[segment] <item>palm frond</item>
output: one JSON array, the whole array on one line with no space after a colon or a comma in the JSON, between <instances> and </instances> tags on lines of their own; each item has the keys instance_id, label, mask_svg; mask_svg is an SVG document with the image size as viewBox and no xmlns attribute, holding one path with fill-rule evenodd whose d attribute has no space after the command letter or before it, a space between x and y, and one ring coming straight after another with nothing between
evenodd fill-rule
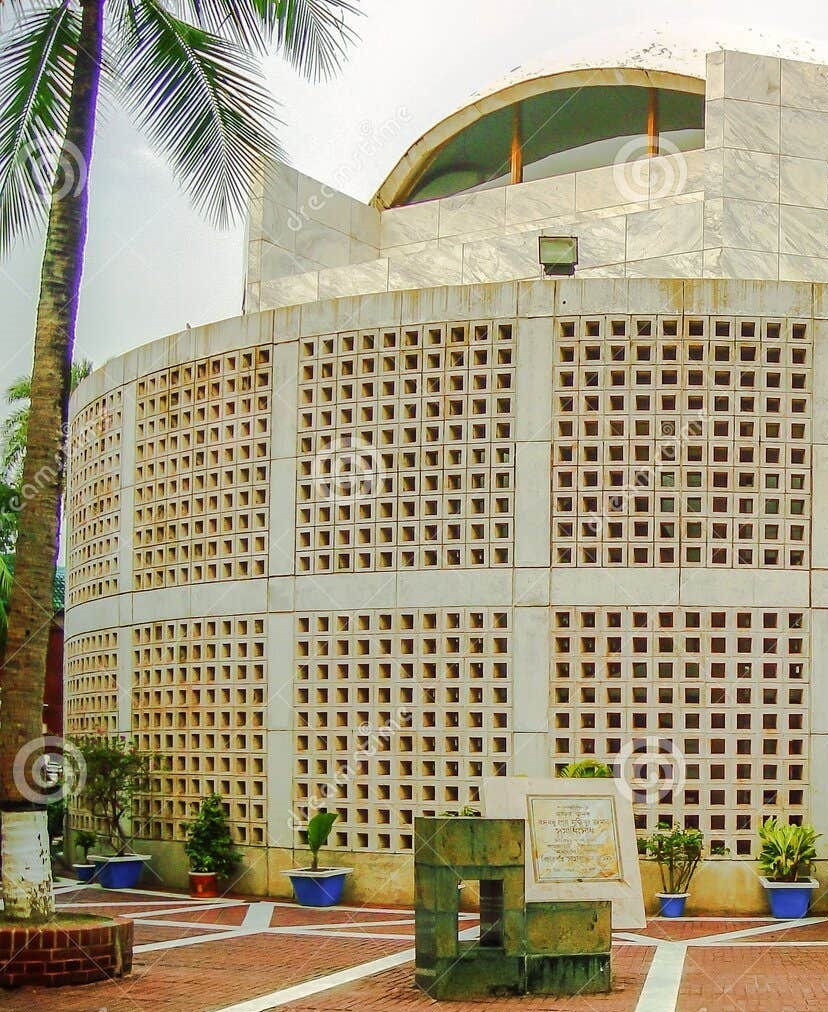
<instances>
[{"instance_id":1,"label":"palm frond","mask_svg":"<svg viewBox=\"0 0 828 1012\"><path fill-rule=\"evenodd\" d=\"M178 179L203 214L222 227L244 214L253 176L261 157L282 159L282 153L272 133L276 112L255 57L231 40L225 39L176 18L154 0L132 0L136 36L126 36L118 65L120 95L155 148L170 159Z\"/></svg>"},{"instance_id":2,"label":"palm frond","mask_svg":"<svg viewBox=\"0 0 828 1012\"><path fill-rule=\"evenodd\" d=\"M231 40L250 51L262 54L266 51L268 41L272 33L273 17L263 16L261 6L273 6L274 0L165 0L165 7L182 20L190 22L214 35ZM115 0L119 4L129 6L129 0Z\"/></svg>"},{"instance_id":3,"label":"palm frond","mask_svg":"<svg viewBox=\"0 0 828 1012\"><path fill-rule=\"evenodd\" d=\"M346 55L347 46L357 38L356 32L346 22L346 17L359 15L357 7L350 3L331 0L253 0L259 6L263 18L274 18L273 27L281 52L295 68L312 80L327 79L336 72Z\"/></svg>"},{"instance_id":4,"label":"palm frond","mask_svg":"<svg viewBox=\"0 0 828 1012\"><path fill-rule=\"evenodd\" d=\"M0 257L4 254L16 238L26 236L45 220L53 181L58 168L62 140L66 125L74 64L80 29L79 16L69 5L69 0L64 0L58 6L22 12L0 48Z\"/></svg>"},{"instance_id":5,"label":"palm frond","mask_svg":"<svg viewBox=\"0 0 828 1012\"><path fill-rule=\"evenodd\" d=\"M28 404L13 412L5 418L0 426L0 474L3 480L12 485L18 485L22 476L23 463L25 458L28 433L29 409Z\"/></svg>"},{"instance_id":6,"label":"palm frond","mask_svg":"<svg viewBox=\"0 0 828 1012\"><path fill-rule=\"evenodd\" d=\"M31 376L20 376L13 381L7 388L5 394L5 398L8 403L12 404L23 400L28 401L31 395Z\"/></svg>"}]
</instances>

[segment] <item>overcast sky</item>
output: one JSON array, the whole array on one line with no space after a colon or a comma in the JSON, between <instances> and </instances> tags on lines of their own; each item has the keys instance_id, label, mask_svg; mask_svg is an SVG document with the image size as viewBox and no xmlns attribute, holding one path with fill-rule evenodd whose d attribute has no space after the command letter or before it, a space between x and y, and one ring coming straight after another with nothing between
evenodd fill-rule
<instances>
[{"instance_id":1,"label":"overcast sky","mask_svg":"<svg viewBox=\"0 0 828 1012\"><path fill-rule=\"evenodd\" d=\"M554 53L556 64L570 52L581 57L594 46L621 51L628 40L645 41L650 33L728 45L753 31L772 37L804 37L819 48L828 48L828 7L818 2L769 3L765 0L643 3L600 0L577 4L548 0L423 0L416 4L395 0L362 0L361 37L340 77L325 87L300 81L275 58L267 68L281 107L281 139L295 167L366 201L409 144L441 118L521 64L542 64L545 54ZM139 344L184 328L239 314L242 288L243 227L222 235L204 224L177 190L169 172L116 110L101 115L91 177L90 231L75 354L91 358L96 365ZM0 365L0 388L30 370L33 326L38 286L40 246L17 247L0 267L0 320L3 356ZM749 40L733 48L750 48Z\"/></svg>"}]
</instances>

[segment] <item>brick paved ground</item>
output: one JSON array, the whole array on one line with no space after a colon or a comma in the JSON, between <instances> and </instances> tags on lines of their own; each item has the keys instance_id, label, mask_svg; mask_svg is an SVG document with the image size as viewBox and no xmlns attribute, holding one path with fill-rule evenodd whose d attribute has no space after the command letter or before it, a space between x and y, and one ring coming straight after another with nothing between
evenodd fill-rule
<instances>
[{"instance_id":1,"label":"brick paved ground","mask_svg":"<svg viewBox=\"0 0 828 1012\"><path fill-rule=\"evenodd\" d=\"M26 988L0 994L1 1012L218 1012L245 1000L272 995L257 1011L276 1006L295 1012L418 1012L438 1006L413 986L413 962L303 996L278 991L384 957L408 953L413 945L413 915L411 909L341 908L318 910L237 897L196 902L184 896L139 891L114 893L90 886L79 890L63 887L58 900L63 909L125 914L135 920L135 972L124 981L61 989ZM804 1012L811 1009L828 1010L828 918L796 923L755 919L690 919L651 921L643 931L618 933L613 949L614 989L610 995L557 999L536 997L444 1003L448 1012L679 1012ZM668 995L654 987L656 954L668 964Z\"/></svg>"}]
</instances>

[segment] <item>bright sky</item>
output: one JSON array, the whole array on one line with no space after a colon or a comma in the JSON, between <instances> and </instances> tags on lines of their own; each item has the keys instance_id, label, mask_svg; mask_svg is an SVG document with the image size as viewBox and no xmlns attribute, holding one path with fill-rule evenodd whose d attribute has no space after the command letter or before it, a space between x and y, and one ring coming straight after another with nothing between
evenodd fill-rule
<instances>
[{"instance_id":1,"label":"bright sky","mask_svg":"<svg viewBox=\"0 0 828 1012\"><path fill-rule=\"evenodd\" d=\"M426 0L414 4L393 0L362 0L361 37L341 75L331 84L315 87L297 79L275 58L269 69L274 91L282 104L280 138L296 168L367 200L410 143L476 91L485 89L521 64L542 65L544 56L554 52L556 66L571 52L579 59L594 48L622 52L633 39L641 45L659 33L702 43L702 52L719 44L751 51L751 32L775 38L803 37L828 51L828 7L816 0L778 4L762 0L708 0L616 3L603 0L575 4L552 0ZM178 191L170 173L115 110L102 114L91 177L90 231L75 355L89 357L97 365L131 348L168 333L240 313L242 284L243 226L223 235L205 226ZM3 360L0 364L0 389L31 368L32 337L39 276L39 244L16 248L0 268L0 300Z\"/></svg>"}]
</instances>

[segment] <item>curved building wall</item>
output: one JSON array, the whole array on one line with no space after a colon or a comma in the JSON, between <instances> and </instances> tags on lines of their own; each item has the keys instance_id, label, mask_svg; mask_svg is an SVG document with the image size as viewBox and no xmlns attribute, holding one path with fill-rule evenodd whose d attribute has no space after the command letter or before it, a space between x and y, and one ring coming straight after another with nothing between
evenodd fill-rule
<instances>
[{"instance_id":1,"label":"curved building wall","mask_svg":"<svg viewBox=\"0 0 828 1012\"><path fill-rule=\"evenodd\" d=\"M823 577L827 541L811 518L825 508L825 417L818 379L824 372L827 298L822 286L768 282L593 280L465 286L341 299L230 320L141 348L95 373L74 396L70 469L67 637L67 728L119 727L171 761L140 805L138 830L173 879L183 823L202 796L216 789L227 799L238 840L248 847L249 888L277 892L301 821L317 805L339 812L332 839L334 859L363 868L353 884L408 867L414 817L477 804L483 777L548 773L587 755L610 761L631 786L639 831L651 831L663 819L697 826L735 857L755 857L757 825L770 814L826 822L810 770L825 756L825 715L815 670L828 624ZM409 879L397 876L385 896L406 897Z\"/></svg>"}]
</instances>

